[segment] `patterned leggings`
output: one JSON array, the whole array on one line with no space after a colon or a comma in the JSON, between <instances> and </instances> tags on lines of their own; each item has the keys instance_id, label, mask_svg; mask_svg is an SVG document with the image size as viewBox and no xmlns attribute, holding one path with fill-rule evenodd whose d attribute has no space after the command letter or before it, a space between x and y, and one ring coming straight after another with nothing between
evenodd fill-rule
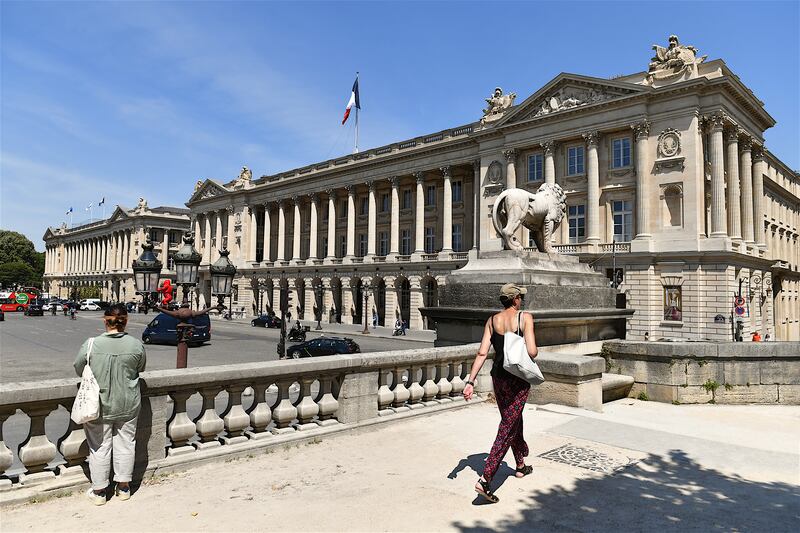
<instances>
[{"instance_id":1,"label":"patterned leggings","mask_svg":"<svg viewBox=\"0 0 800 533\"><path fill-rule=\"evenodd\" d=\"M514 377L507 378L494 376L493 380L494 392L501 415L501 420L497 435L485 464L483 476L488 482L493 478L510 446L517 464L522 464L529 451L523 435L523 419L522 414L530 388L530 384Z\"/></svg>"}]
</instances>

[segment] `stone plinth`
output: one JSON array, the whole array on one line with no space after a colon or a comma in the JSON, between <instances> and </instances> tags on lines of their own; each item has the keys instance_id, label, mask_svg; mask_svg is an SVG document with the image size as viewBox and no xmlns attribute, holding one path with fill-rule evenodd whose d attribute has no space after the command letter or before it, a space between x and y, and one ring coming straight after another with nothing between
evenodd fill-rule
<instances>
[{"instance_id":1,"label":"stone plinth","mask_svg":"<svg viewBox=\"0 0 800 533\"><path fill-rule=\"evenodd\" d=\"M435 346L446 346L480 341L487 318L502 308L499 299L500 287L508 282L526 287L525 308L535 316L537 344L543 346L620 338L625 337L625 322L634 311L616 308L616 290L609 287L607 278L579 261L575 256L534 252L493 251L482 252L461 269L451 272L439 290L439 306L420 309L424 316L436 323L437 337Z\"/></svg>"}]
</instances>

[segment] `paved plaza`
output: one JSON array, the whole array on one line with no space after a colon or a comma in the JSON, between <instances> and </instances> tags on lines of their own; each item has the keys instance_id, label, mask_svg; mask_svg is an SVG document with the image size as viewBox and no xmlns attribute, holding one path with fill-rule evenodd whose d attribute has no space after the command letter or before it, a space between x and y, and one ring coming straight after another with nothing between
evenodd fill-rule
<instances>
[{"instance_id":1,"label":"paved plaza","mask_svg":"<svg viewBox=\"0 0 800 533\"><path fill-rule=\"evenodd\" d=\"M74 377L73 363L79 347L89 337L103 333L102 312L80 312L75 322L62 315L37 317L27 317L19 313L7 313L5 321L0 323L0 351L2 358L0 369L0 383ZM212 341L202 346L189 348L189 367L268 361L276 360L279 329L251 328L249 320L229 321L212 318ZM320 334L352 337L360 345L362 352L376 352L402 348L406 350L433 346L434 331L410 331L406 337L391 337L391 329L385 328L371 331L370 335L360 335L360 325L322 324L324 331L318 332L313 329L316 323L303 322L313 328L306 338L311 339ZM147 345L147 370L175 369L176 347L167 345ZM139 339L146 324L154 318L155 314L130 314L128 332ZM295 343L287 342L287 347Z\"/></svg>"},{"instance_id":2,"label":"paved plaza","mask_svg":"<svg viewBox=\"0 0 800 533\"><path fill-rule=\"evenodd\" d=\"M508 461L498 474L498 505L484 505L471 490L492 442L499 415L494 405L488 402L457 410L378 425L226 461L219 461L182 472L155 471L126 503L113 498L105 507L95 507L80 494L3 509L3 531L228 531L262 529L277 531L682 531L792 531L797 524L800 505L798 478L800 409L788 406L677 406L626 399L605 405L603 414L552 405L525 408L525 428L534 474L517 480Z\"/></svg>"}]
</instances>

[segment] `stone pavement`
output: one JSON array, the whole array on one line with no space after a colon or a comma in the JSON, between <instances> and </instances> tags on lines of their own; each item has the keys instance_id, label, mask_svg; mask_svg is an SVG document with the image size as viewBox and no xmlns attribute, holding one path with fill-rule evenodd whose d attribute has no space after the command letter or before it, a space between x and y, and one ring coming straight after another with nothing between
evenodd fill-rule
<instances>
[{"instance_id":1,"label":"stone pavement","mask_svg":"<svg viewBox=\"0 0 800 533\"><path fill-rule=\"evenodd\" d=\"M294 531L710 531L792 531L797 526L800 507L799 475L800 408L787 406L672 405L626 399L605 405L603 414L552 405L525 408L525 432L535 473L521 480L513 477L511 454L497 476L499 504L480 504L472 488L493 439L499 417L496 407L488 402L461 409L374 426L244 458L207 464L184 472L154 474L126 503L113 498L104 507L94 507L80 494L2 509L2 531L214 531L255 530Z\"/></svg>"}]
</instances>

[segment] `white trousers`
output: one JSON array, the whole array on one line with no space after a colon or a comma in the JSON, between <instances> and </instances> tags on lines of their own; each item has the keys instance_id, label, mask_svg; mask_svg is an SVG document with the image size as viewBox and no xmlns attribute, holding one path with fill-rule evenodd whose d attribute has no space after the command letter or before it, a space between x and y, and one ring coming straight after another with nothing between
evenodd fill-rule
<instances>
[{"instance_id":1,"label":"white trousers","mask_svg":"<svg viewBox=\"0 0 800 533\"><path fill-rule=\"evenodd\" d=\"M109 484L110 467L113 459L114 481L119 482L131 482L135 458L136 432L138 416L127 422L104 422L100 419L85 423L84 427L89 449L89 457L88 461L91 477L92 489L98 491L106 488Z\"/></svg>"}]
</instances>

